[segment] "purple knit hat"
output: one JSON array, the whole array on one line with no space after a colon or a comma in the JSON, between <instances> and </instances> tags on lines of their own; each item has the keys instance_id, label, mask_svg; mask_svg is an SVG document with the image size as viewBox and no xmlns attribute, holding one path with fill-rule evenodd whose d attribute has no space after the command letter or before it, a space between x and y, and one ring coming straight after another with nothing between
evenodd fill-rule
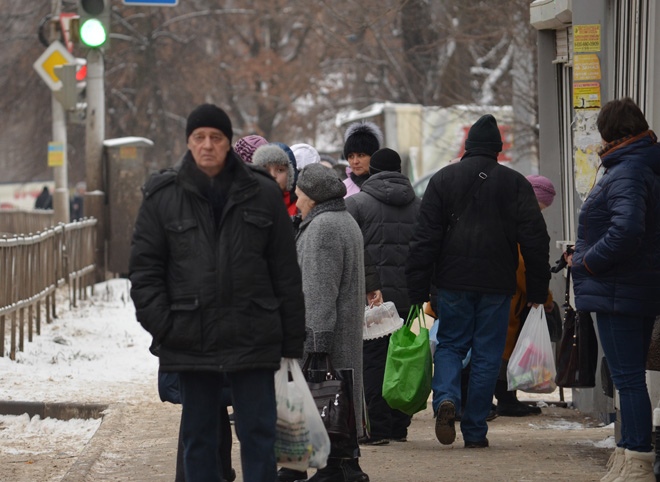
<instances>
[{"instance_id":1,"label":"purple knit hat","mask_svg":"<svg viewBox=\"0 0 660 482\"><path fill-rule=\"evenodd\" d=\"M530 175L526 177L531 184L533 188L538 202L543 204L548 207L552 204L556 193L555 189L551 180L546 177L539 175Z\"/></svg>"},{"instance_id":2,"label":"purple knit hat","mask_svg":"<svg viewBox=\"0 0 660 482\"><path fill-rule=\"evenodd\" d=\"M268 143L266 139L258 135L249 135L239 139L234 146L234 150L241 158L245 163L252 163L252 157L257 148Z\"/></svg>"}]
</instances>

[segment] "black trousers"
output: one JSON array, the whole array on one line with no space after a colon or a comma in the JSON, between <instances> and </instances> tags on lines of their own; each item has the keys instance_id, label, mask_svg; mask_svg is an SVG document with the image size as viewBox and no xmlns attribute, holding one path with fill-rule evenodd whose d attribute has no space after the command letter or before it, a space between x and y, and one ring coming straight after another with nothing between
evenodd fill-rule
<instances>
[{"instance_id":1,"label":"black trousers","mask_svg":"<svg viewBox=\"0 0 660 482\"><path fill-rule=\"evenodd\" d=\"M375 439L388 438L403 438L407 436L407 430L411 422L410 416L396 409L392 409L382 397L382 388L390 336L370 340L364 340L363 345L363 379L365 396L367 405L370 428L370 436Z\"/></svg>"}]
</instances>

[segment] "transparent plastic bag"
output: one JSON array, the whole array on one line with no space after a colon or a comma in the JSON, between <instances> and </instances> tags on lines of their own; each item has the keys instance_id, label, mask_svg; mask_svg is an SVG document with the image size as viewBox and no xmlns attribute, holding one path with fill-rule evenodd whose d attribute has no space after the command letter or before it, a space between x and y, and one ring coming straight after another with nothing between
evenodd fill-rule
<instances>
[{"instance_id":1,"label":"transparent plastic bag","mask_svg":"<svg viewBox=\"0 0 660 482\"><path fill-rule=\"evenodd\" d=\"M370 305L365 307L365 313L363 327L363 340L369 340L386 336L398 330L403 324L403 320L399 315L393 302L385 302L377 306Z\"/></svg>"},{"instance_id":2,"label":"transparent plastic bag","mask_svg":"<svg viewBox=\"0 0 660 482\"><path fill-rule=\"evenodd\" d=\"M556 388L555 378L556 370L553 351L544 309L541 305L536 308L532 308L527 317L507 366L508 391L520 390L530 393L552 393Z\"/></svg>"},{"instance_id":3,"label":"transparent plastic bag","mask_svg":"<svg viewBox=\"0 0 660 482\"><path fill-rule=\"evenodd\" d=\"M324 425L297 360L286 358L282 358L280 368L275 374L275 383L277 410L277 424L275 450L277 461L279 465L295 470L304 471L309 467L322 468L326 466L330 448L330 440ZM289 372L292 376L292 381L289 381Z\"/></svg>"}]
</instances>

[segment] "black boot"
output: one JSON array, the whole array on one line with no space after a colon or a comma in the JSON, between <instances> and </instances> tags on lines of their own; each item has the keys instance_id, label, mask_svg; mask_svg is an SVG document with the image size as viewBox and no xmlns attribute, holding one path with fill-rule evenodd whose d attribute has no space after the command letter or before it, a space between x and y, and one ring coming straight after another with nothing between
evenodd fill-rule
<instances>
[{"instance_id":1,"label":"black boot","mask_svg":"<svg viewBox=\"0 0 660 482\"><path fill-rule=\"evenodd\" d=\"M358 459L342 459L328 458L328 465L324 468L317 471L315 475L308 479L307 482L369 482L369 476L363 472L359 464Z\"/></svg>"},{"instance_id":2,"label":"black boot","mask_svg":"<svg viewBox=\"0 0 660 482\"><path fill-rule=\"evenodd\" d=\"M541 410L539 407L533 406L520 402L517 398L516 391L507 391L507 381L498 380L496 385L495 396L498 400L497 407L497 415L499 416L518 417L541 414Z\"/></svg>"},{"instance_id":3,"label":"black boot","mask_svg":"<svg viewBox=\"0 0 660 482\"><path fill-rule=\"evenodd\" d=\"M295 482L299 480L307 480L307 471L299 471L283 467L281 467L277 473L277 478L278 482Z\"/></svg>"}]
</instances>

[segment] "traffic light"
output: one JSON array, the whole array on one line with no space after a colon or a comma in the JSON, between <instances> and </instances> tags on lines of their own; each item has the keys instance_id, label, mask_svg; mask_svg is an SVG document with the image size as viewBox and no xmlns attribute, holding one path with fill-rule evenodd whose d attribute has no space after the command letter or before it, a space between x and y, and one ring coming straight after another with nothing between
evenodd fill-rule
<instances>
[{"instance_id":1,"label":"traffic light","mask_svg":"<svg viewBox=\"0 0 660 482\"><path fill-rule=\"evenodd\" d=\"M98 48L107 45L110 29L110 0L78 0L79 28L79 37L82 43L91 48Z\"/></svg>"}]
</instances>

